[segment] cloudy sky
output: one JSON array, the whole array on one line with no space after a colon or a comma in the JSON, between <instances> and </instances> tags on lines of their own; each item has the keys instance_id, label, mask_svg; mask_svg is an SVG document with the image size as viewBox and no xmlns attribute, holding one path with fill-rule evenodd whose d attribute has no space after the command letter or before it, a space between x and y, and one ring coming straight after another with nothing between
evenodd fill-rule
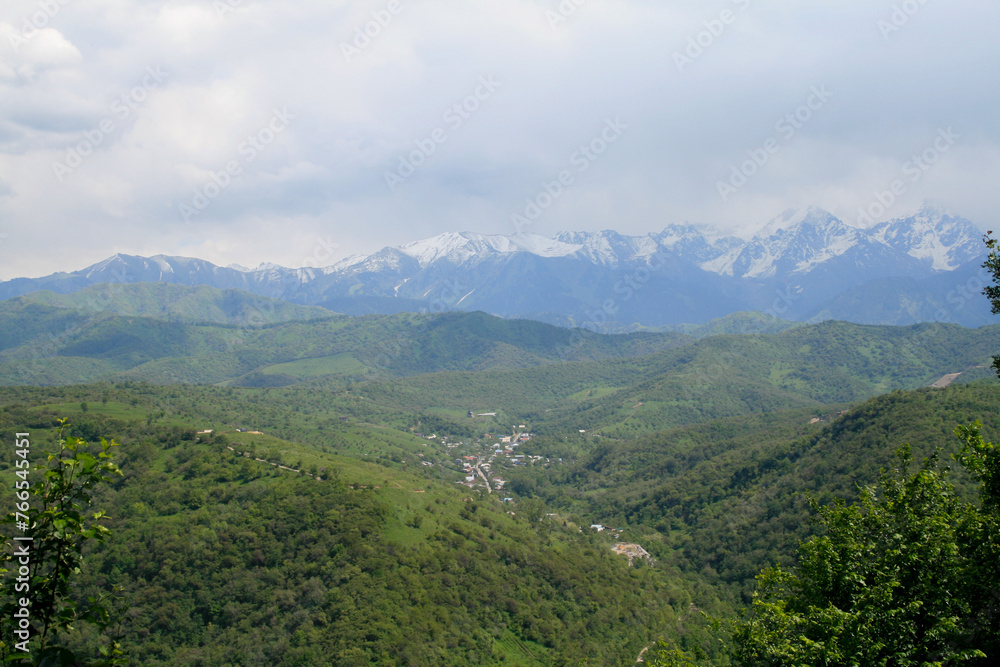
<instances>
[{"instance_id":1,"label":"cloudy sky","mask_svg":"<svg viewBox=\"0 0 1000 667\"><path fill-rule=\"evenodd\" d=\"M906 215L930 198L988 228L1000 207L1000 39L1000 3L933 0L697 0L79 0L4 0L0 19L0 280L80 268L116 253L192 255L221 264L271 261L289 266L324 263L452 230L507 234L609 229L641 235L684 220L746 234L786 209L816 204L857 225L863 208L876 220Z\"/></svg>"}]
</instances>

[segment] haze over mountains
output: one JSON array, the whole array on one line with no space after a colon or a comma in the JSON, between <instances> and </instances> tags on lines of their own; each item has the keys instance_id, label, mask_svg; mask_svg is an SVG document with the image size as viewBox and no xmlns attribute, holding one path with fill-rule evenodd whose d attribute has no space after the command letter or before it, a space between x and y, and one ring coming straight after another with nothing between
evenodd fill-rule
<instances>
[{"instance_id":1,"label":"haze over mountains","mask_svg":"<svg viewBox=\"0 0 1000 667\"><path fill-rule=\"evenodd\" d=\"M0 283L0 298L5 299L42 289L66 294L97 283L160 282L242 290L303 305L313 305L348 314L457 310L474 311L605 331L704 323L737 311L757 310L791 321L845 320L867 324L905 324L940 320L974 327L992 322L988 306L978 295L986 281L980 266L985 253L979 226L927 204L916 213L863 229L852 227L822 209L789 210L767 224L749 240L715 234L693 225L672 225L645 236L625 236L614 231L561 233L550 239L536 234L498 235L448 233L318 268L287 268L267 263L252 269L238 266L220 267L203 260L159 255L149 258L119 254L79 271Z\"/></svg>"}]
</instances>

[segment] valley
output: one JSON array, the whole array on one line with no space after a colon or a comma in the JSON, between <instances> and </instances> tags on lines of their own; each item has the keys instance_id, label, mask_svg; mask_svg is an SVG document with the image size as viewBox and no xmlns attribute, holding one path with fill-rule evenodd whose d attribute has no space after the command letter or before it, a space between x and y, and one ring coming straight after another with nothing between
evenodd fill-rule
<instances>
[{"instance_id":1,"label":"valley","mask_svg":"<svg viewBox=\"0 0 1000 667\"><path fill-rule=\"evenodd\" d=\"M0 667L992 667L1000 661L1000 240L995 236L1000 165L998 2L651 2L647 1L327 2L240 0L25 0L0 3L0 349Z\"/></svg>"},{"instance_id":2,"label":"valley","mask_svg":"<svg viewBox=\"0 0 1000 667\"><path fill-rule=\"evenodd\" d=\"M957 452L953 429L978 420L987 438L997 438L1000 386L989 363L1000 346L1000 324L973 329L943 323L891 326L843 322L791 323L760 313L740 313L678 330L604 334L476 313L338 315L230 290L141 284L94 286L70 295L31 294L0 302L0 427L8 439L27 431L40 452L57 445L60 419L69 420L66 433L92 442L114 437L122 477L96 491L91 504L107 513L108 542L88 545L71 596L122 590L121 646L134 665L169 665L334 664L530 665L664 663L674 651L708 665L732 665L717 619L732 619L754 602L759 572L770 565L793 567L799 543L818 535L812 507L855 501L859 488L875 483L905 442L917 458ZM59 636L77 651L93 653L110 638L86 627ZM14 484L17 463L9 449L0 456L0 482ZM956 497L973 500L976 480L956 469Z\"/></svg>"}]
</instances>

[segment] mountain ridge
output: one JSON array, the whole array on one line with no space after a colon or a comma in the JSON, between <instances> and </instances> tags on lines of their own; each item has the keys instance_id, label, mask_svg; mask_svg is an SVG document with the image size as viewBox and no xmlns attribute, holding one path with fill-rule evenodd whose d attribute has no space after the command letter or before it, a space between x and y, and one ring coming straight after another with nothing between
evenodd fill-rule
<instances>
[{"instance_id":1,"label":"mountain ridge","mask_svg":"<svg viewBox=\"0 0 1000 667\"><path fill-rule=\"evenodd\" d=\"M78 271L32 279L20 278L0 283L0 300L43 289L66 294L96 283L159 282L240 290L301 305L327 306L348 314L409 311L480 310L504 317L535 319L564 326L588 326L608 331L703 323L738 311L755 310L797 321L817 321L837 299L871 282L891 279L948 282L944 276L970 273L985 255L981 230L970 221L927 204L912 215L879 223L868 229L851 226L821 208L786 211L766 224L748 241L690 225L671 225L644 236L627 236L614 231L560 233L550 238L532 234L494 235L456 231L346 259L324 268L291 268L265 263L254 269L233 265L223 268L201 259L157 255L146 257L118 254ZM887 296L883 285L876 303L862 303L856 316L838 311L838 317L869 324L914 324L925 312L969 327L991 322L985 308L948 308L949 299L923 297L908 287Z\"/></svg>"}]
</instances>

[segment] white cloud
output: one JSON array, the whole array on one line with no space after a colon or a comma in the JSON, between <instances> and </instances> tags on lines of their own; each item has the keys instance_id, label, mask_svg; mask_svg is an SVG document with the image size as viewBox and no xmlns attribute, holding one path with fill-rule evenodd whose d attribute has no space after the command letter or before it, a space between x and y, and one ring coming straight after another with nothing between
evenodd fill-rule
<instances>
[{"instance_id":1,"label":"white cloud","mask_svg":"<svg viewBox=\"0 0 1000 667\"><path fill-rule=\"evenodd\" d=\"M536 233L613 227L634 234L684 220L748 229L791 206L821 205L847 218L943 126L955 126L963 141L907 192L902 208L930 196L985 224L999 202L993 183L1000 165L999 46L991 32L1000 17L997 5L929 3L885 40L877 23L892 12L892 3L872 0L659 2L632 0L590 0L553 28L545 12L559 7L555 0L406 1L387 23L388 0L361 3L243 0L221 15L211 1L88 0L68 3L15 52L8 42L38 7L32 2L7 3L0 11L0 177L11 193L0 198L0 230L10 234L2 279L96 261L115 252L198 254L218 263L296 262L305 239L334 233L344 256L451 230L511 232L510 214L569 161L609 116L621 116L630 128L536 223ZM827 85L835 96L728 202L720 201L715 183L774 131L775 121L797 108L814 85ZM387 189L383 174L438 127L447 130L447 138L395 194ZM241 162L239 174L192 223L182 221L177 209L232 159ZM287 109L296 117L252 162L244 162L239 145L265 127L275 109ZM78 168L59 183L52 168L107 118L115 124ZM470 95L483 75L503 84L456 128L443 119L450 107ZM693 39L707 44L696 60L679 73L673 57ZM151 66L167 74L137 102L131 97ZM348 60L341 49L367 27L374 36ZM719 35L702 36L725 9L737 17Z\"/></svg>"}]
</instances>

